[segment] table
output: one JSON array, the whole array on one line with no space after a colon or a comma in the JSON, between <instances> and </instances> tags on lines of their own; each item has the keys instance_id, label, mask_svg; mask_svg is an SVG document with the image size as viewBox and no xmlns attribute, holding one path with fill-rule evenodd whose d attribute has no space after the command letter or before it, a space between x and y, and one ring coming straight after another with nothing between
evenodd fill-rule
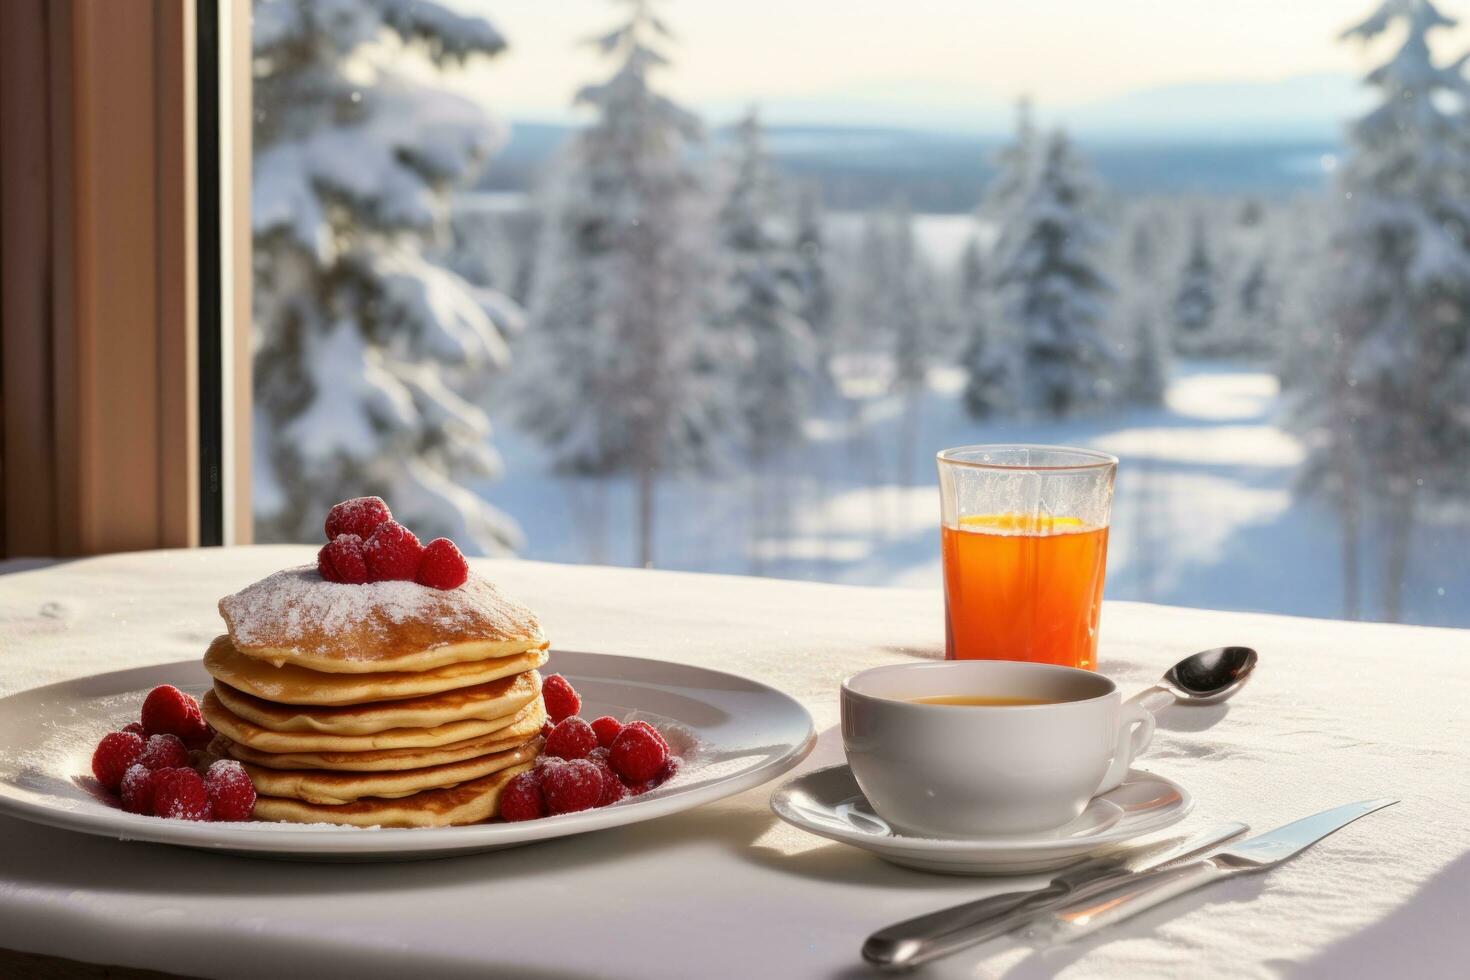
<instances>
[{"instance_id":1,"label":"table","mask_svg":"<svg viewBox=\"0 0 1470 980\"><path fill-rule=\"evenodd\" d=\"M1039 879L952 879L905 870L788 827L769 815L767 786L703 809L626 828L468 858L380 865L291 864L86 837L0 817L0 949L202 976L513 977L863 977L859 940L875 927L943 905ZM1394 794L1404 802L1333 836L1277 871L1213 885L1070 947L1043 952L1004 939L935 965L927 976L1218 977L1464 977L1470 960L1470 632L1217 612L1109 602L1103 614L1102 669L1129 690L1146 685L1182 654L1207 646L1248 643L1262 652L1262 668L1241 697L1226 706L1166 709L1144 764L1191 787L1198 809L1172 833L1241 818L1261 830L1345 801ZM539 612L554 646L656 657L736 671L783 689L808 705L823 736L804 770L840 760L836 694L841 676L869 665L943 654L940 597L932 592L506 561L480 561L475 567ZM198 656L220 628L216 599L279 567L313 560L309 547L272 546L127 554L56 563L0 563L0 694L91 673Z\"/></svg>"}]
</instances>

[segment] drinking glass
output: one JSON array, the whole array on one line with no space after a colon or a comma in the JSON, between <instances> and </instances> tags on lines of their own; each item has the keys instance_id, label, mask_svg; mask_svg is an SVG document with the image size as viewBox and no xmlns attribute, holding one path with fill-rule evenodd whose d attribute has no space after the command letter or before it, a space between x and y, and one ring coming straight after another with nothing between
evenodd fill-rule
<instances>
[{"instance_id":1,"label":"drinking glass","mask_svg":"<svg viewBox=\"0 0 1470 980\"><path fill-rule=\"evenodd\" d=\"M1043 662L1095 670L1097 635L1104 584L1111 499L1118 458L1091 450L1035 445L976 445L944 450L937 455L942 511L941 537L946 605L946 659L991 659Z\"/></svg>"}]
</instances>

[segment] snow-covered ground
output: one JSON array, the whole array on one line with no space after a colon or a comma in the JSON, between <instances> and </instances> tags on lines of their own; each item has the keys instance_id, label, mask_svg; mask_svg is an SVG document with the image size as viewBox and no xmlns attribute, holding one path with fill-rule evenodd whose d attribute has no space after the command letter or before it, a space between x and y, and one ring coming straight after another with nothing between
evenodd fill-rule
<instances>
[{"instance_id":1,"label":"snow-covered ground","mask_svg":"<svg viewBox=\"0 0 1470 980\"><path fill-rule=\"evenodd\" d=\"M754 476L744 473L666 479L659 489L656 552L659 567L929 588L940 584L937 489L931 456L943 447L983 442L1027 442L1089 446L1121 457L1109 554L1107 596L1174 604L1337 618L1344 614L1339 523L1326 507L1296 499L1290 490L1303 450L1276 422L1280 399L1274 377L1253 368L1203 363L1177 366L1164 407L1119 411L1076 420L975 422L966 416L957 398L961 376L936 370L920 406L917 439L903 444L901 402L881 394L861 400L855 416L813 419L810 445L785 476L765 476L768 499L760 528L752 516ZM480 489L519 522L526 535L525 557L555 561L631 563L635 549L634 500L628 480L594 481L551 475L537 444L502 424L495 441L506 457L508 477ZM1404 620L1424 624L1470 626L1470 524L1420 525L1404 601ZM1364 618L1379 618L1374 541L1365 541Z\"/></svg>"}]
</instances>

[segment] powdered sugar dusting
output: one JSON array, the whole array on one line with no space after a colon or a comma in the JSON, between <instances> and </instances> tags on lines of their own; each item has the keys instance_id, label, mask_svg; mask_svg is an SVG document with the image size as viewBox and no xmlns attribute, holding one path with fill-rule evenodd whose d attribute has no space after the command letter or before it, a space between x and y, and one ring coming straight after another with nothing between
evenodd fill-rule
<instances>
[{"instance_id":1,"label":"powdered sugar dusting","mask_svg":"<svg viewBox=\"0 0 1470 980\"><path fill-rule=\"evenodd\" d=\"M303 652L330 652L344 659L376 659L390 640L410 640L423 650L472 640L542 640L538 622L530 612L505 598L491 583L473 573L462 587L446 591L403 580L350 585L325 581L313 566L300 566L279 571L220 601L219 606L236 648L267 648Z\"/></svg>"}]
</instances>

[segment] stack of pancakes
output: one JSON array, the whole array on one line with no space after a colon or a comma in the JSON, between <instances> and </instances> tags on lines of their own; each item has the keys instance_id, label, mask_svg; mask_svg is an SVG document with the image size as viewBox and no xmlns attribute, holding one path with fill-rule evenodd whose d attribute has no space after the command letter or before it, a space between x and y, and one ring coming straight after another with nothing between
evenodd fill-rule
<instances>
[{"instance_id":1,"label":"stack of pancakes","mask_svg":"<svg viewBox=\"0 0 1470 980\"><path fill-rule=\"evenodd\" d=\"M483 821L497 815L500 792L513 776L530 768L541 747L540 731L546 718L537 668L545 664L547 643L535 616L474 574L459 588L444 591L404 581L345 584L324 581L313 566L281 571L219 601L229 632L213 641L203 661L215 684L201 702L205 717L216 729L215 751L243 763L258 792L256 819L392 827L443 826Z\"/></svg>"}]
</instances>

